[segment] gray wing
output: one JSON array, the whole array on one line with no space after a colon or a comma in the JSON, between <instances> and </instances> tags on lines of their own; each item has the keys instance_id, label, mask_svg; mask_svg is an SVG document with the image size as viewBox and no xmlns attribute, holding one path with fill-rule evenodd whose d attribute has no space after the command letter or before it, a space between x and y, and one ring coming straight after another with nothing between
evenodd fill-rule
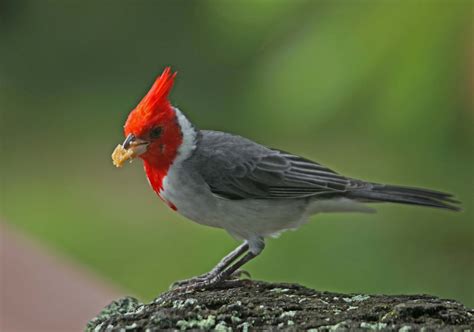
<instances>
[{"instance_id":1,"label":"gray wing","mask_svg":"<svg viewBox=\"0 0 474 332\"><path fill-rule=\"evenodd\" d=\"M200 141L195 152L189 161L199 172L214 194L227 199L244 199L249 198L262 199L299 198L317 195L345 194L348 190L363 186L363 182L346 178L319 164L298 156L265 147L242 137L215 131L201 131Z\"/></svg>"}]
</instances>

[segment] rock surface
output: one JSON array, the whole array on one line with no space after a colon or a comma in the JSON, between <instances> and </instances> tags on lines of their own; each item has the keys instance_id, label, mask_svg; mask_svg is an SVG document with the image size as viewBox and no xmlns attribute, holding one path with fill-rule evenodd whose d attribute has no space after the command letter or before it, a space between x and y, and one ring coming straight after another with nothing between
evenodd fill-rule
<instances>
[{"instance_id":1,"label":"rock surface","mask_svg":"<svg viewBox=\"0 0 474 332\"><path fill-rule=\"evenodd\" d=\"M108 306L95 318L88 323L86 331L121 331L196 330L219 330L223 331L274 330L279 329L293 331L305 330L314 331L368 330L409 331L415 330L434 331L457 331L474 330L474 311L453 300L446 300L424 295L406 295L396 296L353 294L342 294L316 291L296 284L282 284L243 280L230 287L186 292L171 291L163 294L147 305L129 297L115 301Z\"/></svg>"}]
</instances>

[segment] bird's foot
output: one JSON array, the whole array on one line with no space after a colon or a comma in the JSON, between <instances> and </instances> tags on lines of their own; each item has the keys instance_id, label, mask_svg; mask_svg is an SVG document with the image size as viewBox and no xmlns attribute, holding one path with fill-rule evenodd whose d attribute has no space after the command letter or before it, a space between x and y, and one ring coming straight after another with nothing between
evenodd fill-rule
<instances>
[{"instance_id":1,"label":"bird's foot","mask_svg":"<svg viewBox=\"0 0 474 332\"><path fill-rule=\"evenodd\" d=\"M171 284L169 288L171 290L179 288L185 288L194 284L206 281L210 276L210 272L194 277L188 279L182 280L177 281Z\"/></svg>"},{"instance_id":2,"label":"bird's foot","mask_svg":"<svg viewBox=\"0 0 474 332\"><path fill-rule=\"evenodd\" d=\"M250 272L240 269L229 275L225 273L225 271L217 274L210 272L194 277L188 279L177 281L170 285L169 289L172 290L176 289L193 288L193 289L202 287L202 285L215 285L221 282L226 281L238 281L244 277L251 278Z\"/></svg>"},{"instance_id":3,"label":"bird's foot","mask_svg":"<svg viewBox=\"0 0 474 332\"><path fill-rule=\"evenodd\" d=\"M172 285L172 289L178 291L190 291L198 289L207 289L219 286L220 287L229 287L239 283L242 276L251 277L250 273L244 270L238 270L230 274L225 272L225 271L214 275L210 273L204 274L204 275L181 281L176 282Z\"/></svg>"},{"instance_id":4,"label":"bird's foot","mask_svg":"<svg viewBox=\"0 0 474 332\"><path fill-rule=\"evenodd\" d=\"M215 276L209 276L208 278L200 279L195 279L188 283L182 284L179 286L173 289L173 290L182 291L187 291L185 292L192 291L198 289L208 289L219 285L226 281L226 278L221 274L219 274Z\"/></svg>"}]
</instances>

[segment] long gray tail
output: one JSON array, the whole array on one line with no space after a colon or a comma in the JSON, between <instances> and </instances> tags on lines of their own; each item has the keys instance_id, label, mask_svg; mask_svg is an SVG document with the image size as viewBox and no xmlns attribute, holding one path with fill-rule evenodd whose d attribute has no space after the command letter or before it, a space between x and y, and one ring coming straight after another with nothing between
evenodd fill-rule
<instances>
[{"instance_id":1,"label":"long gray tail","mask_svg":"<svg viewBox=\"0 0 474 332\"><path fill-rule=\"evenodd\" d=\"M371 184L368 187L354 190L347 195L351 198L367 202L389 202L431 207L459 211L461 207L455 206L461 202L455 200L451 194L441 192L427 189L389 185L377 184Z\"/></svg>"}]
</instances>

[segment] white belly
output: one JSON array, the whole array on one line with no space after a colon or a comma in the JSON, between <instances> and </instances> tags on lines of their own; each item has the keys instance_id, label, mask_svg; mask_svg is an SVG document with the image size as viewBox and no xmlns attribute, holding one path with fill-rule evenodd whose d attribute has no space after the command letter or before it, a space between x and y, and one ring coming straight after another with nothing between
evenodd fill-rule
<instances>
[{"instance_id":1,"label":"white belly","mask_svg":"<svg viewBox=\"0 0 474 332\"><path fill-rule=\"evenodd\" d=\"M231 200L215 196L209 189L206 183L199 178L190 174L175 166L170 171L163 181L163 189L160 196L174 205L180 214L200 224L222 228L234 236L241 239L250 239L256 237L265 237L273 235L286 229L298 227L304 221L306 208L309 201L305 199L297 200L267 200L257 199Z\"/></svg>"},{"instance_id":2,"label":"white belly","mask_svg":"<svg viewBox=\"0 0 474 332\"><path fill-rule=\"evenodd\" d=\"M256 244L262 238L277 235L283 231L290 229L295 229L307 221L309 216L321 212L372 212L373 210L357 202L344 198L325 200L318 200L317 197L294 199L254 199L232 200L218 197L211 192L208 186L199 175L193 174L188 170L184 170L180 167L173 166L163 181L163 189L160 193L161 197L172 204L180 214L200 224L224 229L237 239L244 239Z\"/></svg>"}]
</instances>

